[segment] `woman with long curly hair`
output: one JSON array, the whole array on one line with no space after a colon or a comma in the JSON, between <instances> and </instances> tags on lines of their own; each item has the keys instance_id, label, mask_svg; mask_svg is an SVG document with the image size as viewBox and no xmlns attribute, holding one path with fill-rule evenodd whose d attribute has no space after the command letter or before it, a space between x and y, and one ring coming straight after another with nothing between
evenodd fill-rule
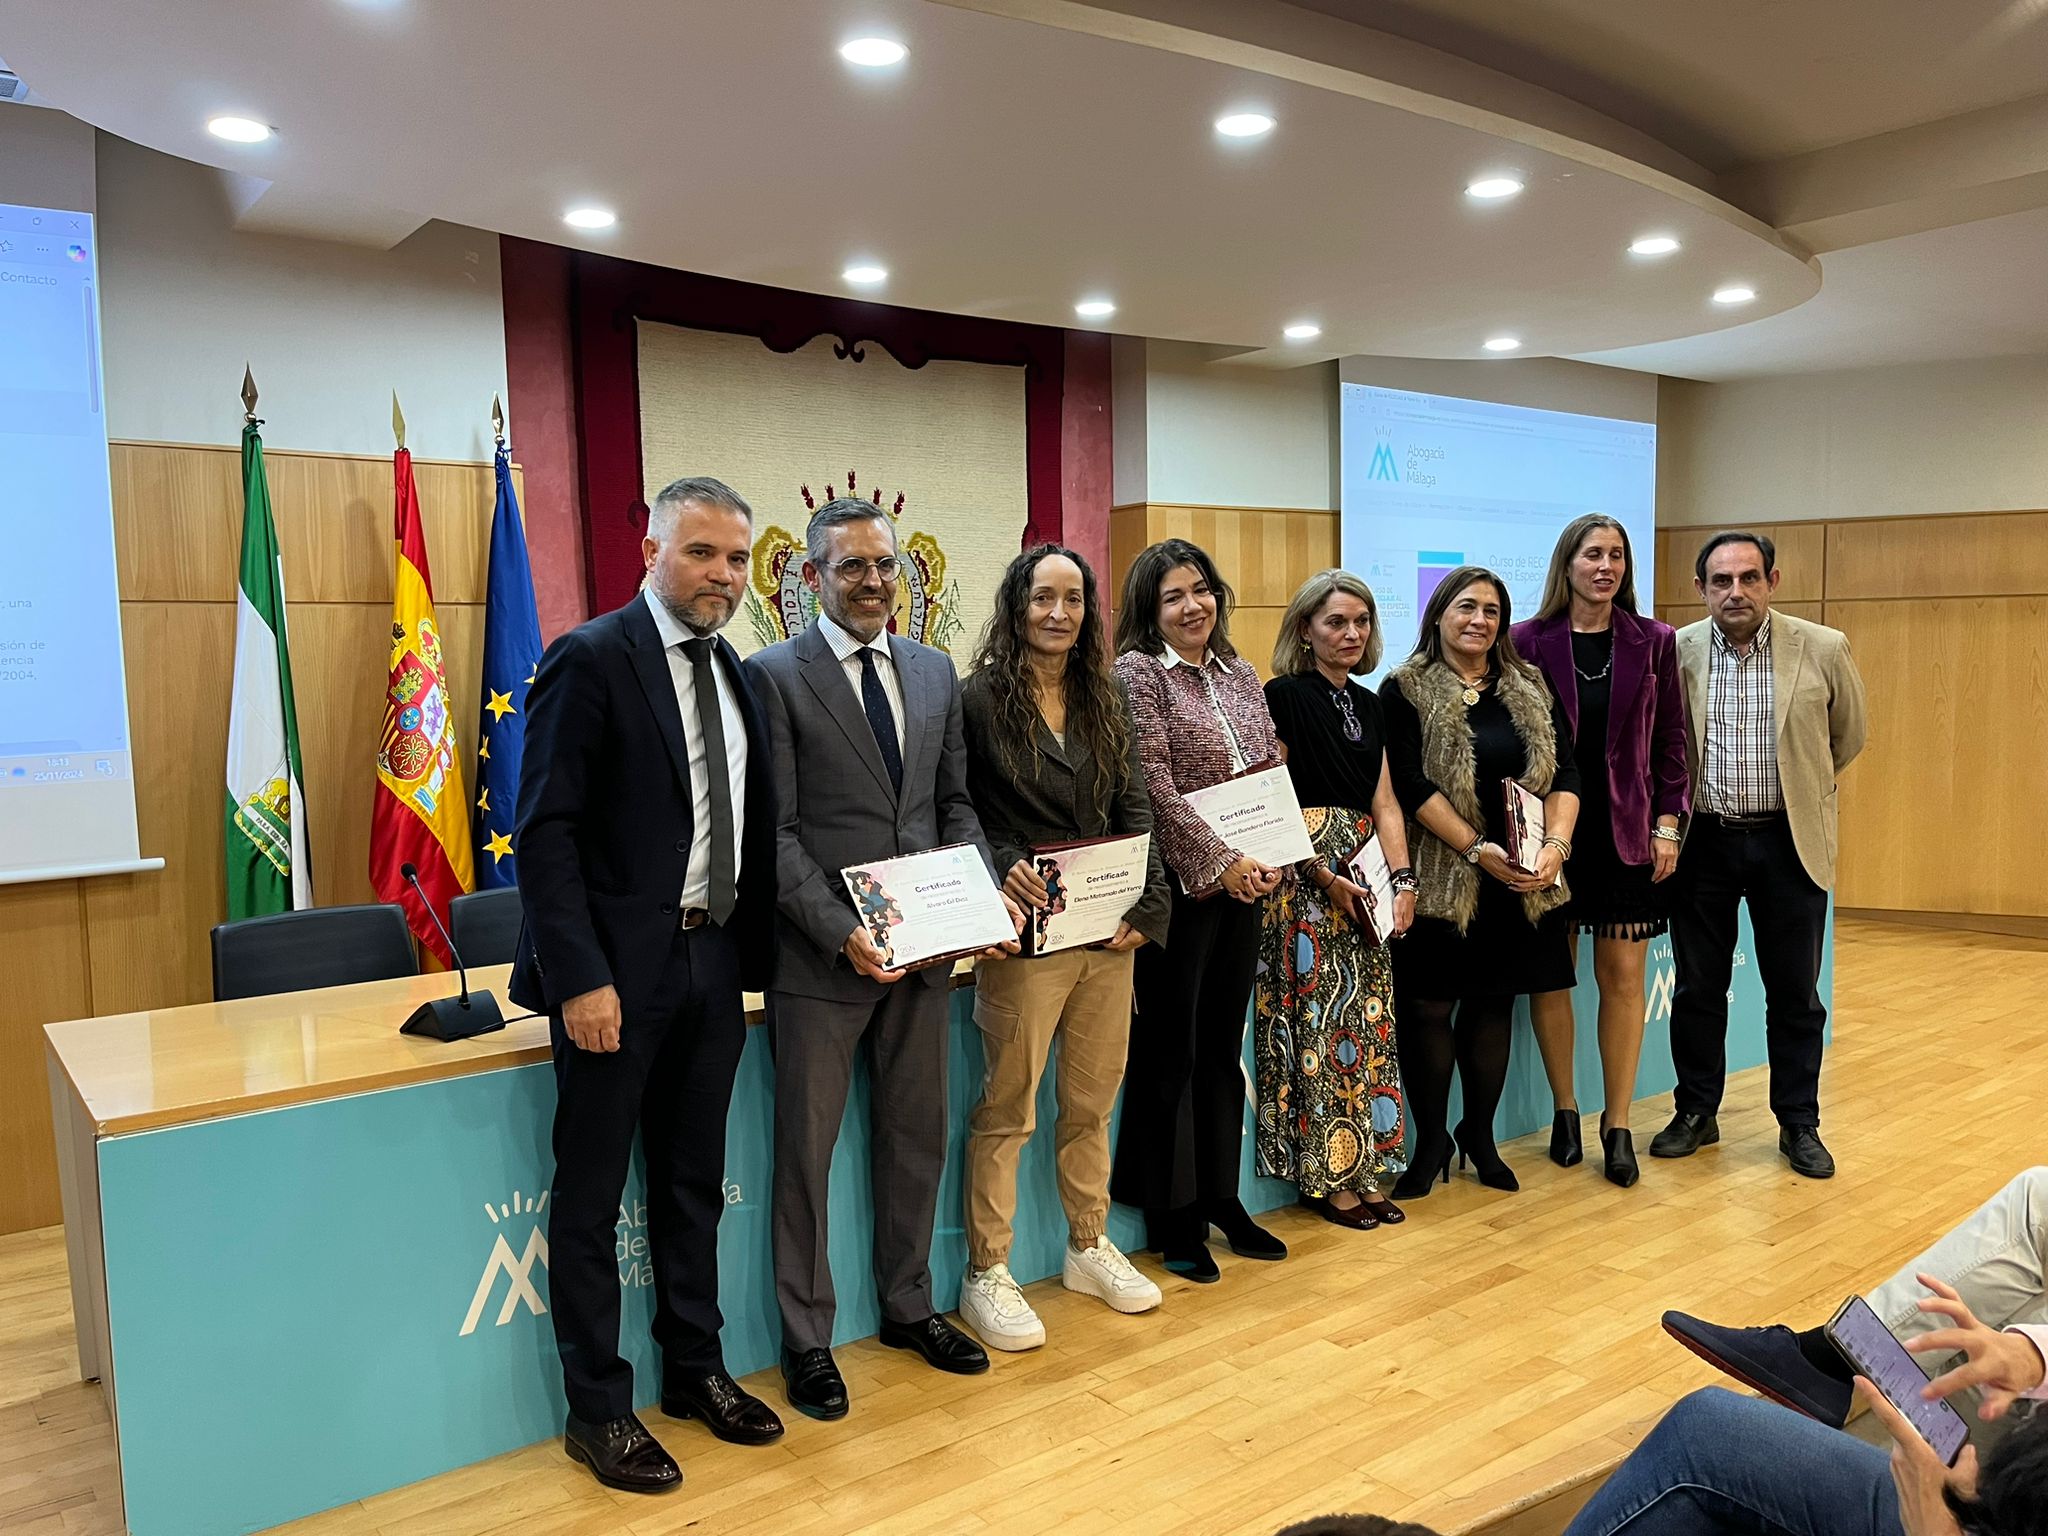
<instances>
[{"instance_id":1,"label":"woman with long curly hair","mask_svg":"<svg viewBox=\"0 0 2048 1536\"><path fill-rule=\"evenodd\" d=\"M970 1116L964 1179L969 1258L959 1312L986 1344L1010 1351L1042 1345L1045 1329L1009 1270L1019 1157L1034 1128L1036 1095L1055 1039L1061 1044L1056 1080L1058 1185L1070 1229L1061 1282L1124 1313L1158 1307L1162 1293L1109 1241L1110 1116L1122 1079L1130 1027L1134 950L1165 938L1169 899L1163 862L1153 846L1144 889L1108 943L1036 956L982 960L976 971L976 1015L986 1058L981 1098ZM1034 850L1083 840L1151 833L1152 821L1128 703L1108 660L1103 614L1093 573L1080 554L1049 542L1024 551L1008 566L962 695L970 791L1007 893L1037 921L1054 897L1035 865Z\"/></svg>"}]
</instances>

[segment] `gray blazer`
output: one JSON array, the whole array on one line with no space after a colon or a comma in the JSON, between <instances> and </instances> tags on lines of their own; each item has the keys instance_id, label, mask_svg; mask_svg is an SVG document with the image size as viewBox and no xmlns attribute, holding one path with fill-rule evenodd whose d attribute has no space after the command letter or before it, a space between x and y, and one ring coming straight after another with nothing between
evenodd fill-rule
<instances>
[{"instance_id":1,"label":"gray blazer","mask_svg":"<svg viewBox=\"0 0 2048 1536\"><path fill-rule=\"evenodd\" d=\"M968 790L960 686L951 660L942 652L896 635L888 640L904 704L903 788L900 797L893 791L869 722L839 661L815 622L801 634L751 655L744 666L766 717L776 791L778 904L775 991L831 1000L872 1003L884 986L854 970L841 948L859 922L839 871L846 866L963 842L975 844L996 874ZM897 985L946 986L951 968L936 965Z\"/></svg>"}]
</instances>

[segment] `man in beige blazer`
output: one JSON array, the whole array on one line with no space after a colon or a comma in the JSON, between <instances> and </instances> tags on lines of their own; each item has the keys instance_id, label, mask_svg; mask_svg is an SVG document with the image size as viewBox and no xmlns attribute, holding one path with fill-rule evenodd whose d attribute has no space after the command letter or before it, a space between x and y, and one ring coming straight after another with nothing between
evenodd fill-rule
<instances>
[{"instance_id":1,"label":"man in beige blazer","mask_svg":"<svg viewBox=\"0 0 2048 1536\"><path fill-rule=\"evenodd\" d=\"M1865 745L1865 695L1843 633L1770 609L1780 579L1770 538L1746 532L1723 532L1708 540L1696 561L1696 582L1710 616L1678 631L1693 809L1672 888L1672 943L1676 972L1670 1036L1677 1077L1674 1119L1651 1141L1652 1156L1680 1158L1720 1139L1716 1117L1725 1084L1727 1009L1740 902L1749 902L1756 961L1765 992L1771 1108L1780 1125L1780 1150L1796 1173L1815 1178L1832 1177L1836 1165L1819 1137L1818 1085L1826 1017L1817 986L1837 851L1837 777Z\"/></svg>"}]
</instances>

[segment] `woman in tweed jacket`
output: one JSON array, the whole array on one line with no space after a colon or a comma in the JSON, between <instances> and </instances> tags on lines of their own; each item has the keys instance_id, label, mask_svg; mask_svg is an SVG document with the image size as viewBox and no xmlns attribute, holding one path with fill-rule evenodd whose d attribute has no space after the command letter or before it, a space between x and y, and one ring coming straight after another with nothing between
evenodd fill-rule
<instances>
[{"instance_id":1,"label":"woman in tweed jacket","mask_svg":"<svg viewBox=\"0 0 2048 1536\"><path fill-rule=\"evenodd\" d=\"M1135 954L1134 1016L1111 1190L1113 1198L1146 1211L1148 1247L1160 1250L1167 1269L1198 1281L1215 1281L1220 1273L1206 1246L1211 1225L1221 1229L1235 1253L1251 1258L1283 1259L1285 1245L1251 1221L1239 1196L1239 1171L1246 1099L1242 1052L1258 944L1260 903L1282 874L1220 841L1182 796L1279 758L1278 742L1258 679L1227 638L1232 593L1203 549L1173 538L1142 551L1127 574L1118 611L1116 669L1129 694L1143 775L1153 805L1154 837L1176 882L1165 945L1146 945Z\"/></svg>"}]
</instances>

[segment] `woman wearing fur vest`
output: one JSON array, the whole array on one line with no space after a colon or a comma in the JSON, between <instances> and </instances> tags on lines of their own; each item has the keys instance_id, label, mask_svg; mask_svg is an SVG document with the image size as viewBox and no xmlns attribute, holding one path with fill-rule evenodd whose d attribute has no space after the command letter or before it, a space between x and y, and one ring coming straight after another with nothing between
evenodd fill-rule
<instances>
[{"instance_id":1,"label":"woman wearing fur vest","mask_svg":"<svg viewBox=\"0 0 2048 1536\"><path fill-rule=\"evenodd\" d=\"M1515 997L1570 988L1574 975L1562 872L1578 808L1579 775L1573 760L1571 727L1539 671L1518 655L1510 638L1511 606L1505 583L1487 569L1466 565L1447 574L1427 603L1413 654L1381 684L1390 771L1408 823L1408 843L1418 885L1416 922L1395 954L1399 1054L1413 1136L1408 1170L1394 1191L1399 1199L1421 1198L1440 1175L1447 1181L1454 1150L1488 1187L1511 1191L1520 1185L1496 1149L1493 1124L1506 1079ZM1521 850L1526 869L1508 857L1507 780L1514 780L1543 801L1546 835L1538 848ZM1452 1134L1445 1130L1453 1067L1463 1083L1464 1118Z\"/></svg>"}]
</instances>

